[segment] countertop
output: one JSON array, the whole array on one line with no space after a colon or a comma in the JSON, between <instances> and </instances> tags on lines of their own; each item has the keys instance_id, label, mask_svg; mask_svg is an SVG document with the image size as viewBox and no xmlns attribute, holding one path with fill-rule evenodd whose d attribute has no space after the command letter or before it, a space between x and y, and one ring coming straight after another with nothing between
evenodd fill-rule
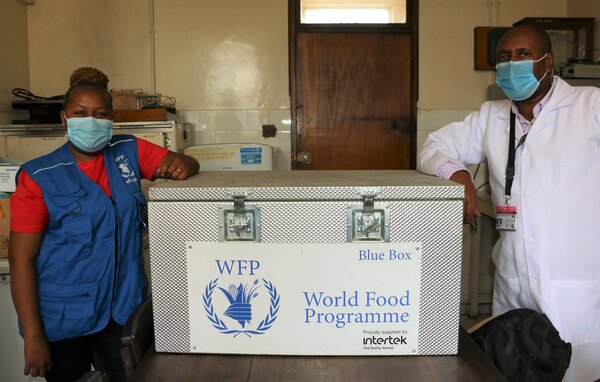
<instances>
[{"instance_id":1,"label":"countertop","mask_svg":"<svg viewBox=\"0 0 600 382\"><path fill-rule=\"evenodd\" d=\"M454 356L324 356L215 355L156 353L153 347L145 354L130 380L147 382L158 381L256 381L267 382L271 381L284 382L325 381L336 382L371 381L437 381L452 382L507 381L500 373L464 329L460 328L459 337L459 354Z\"/></svg>"}]
</instances>

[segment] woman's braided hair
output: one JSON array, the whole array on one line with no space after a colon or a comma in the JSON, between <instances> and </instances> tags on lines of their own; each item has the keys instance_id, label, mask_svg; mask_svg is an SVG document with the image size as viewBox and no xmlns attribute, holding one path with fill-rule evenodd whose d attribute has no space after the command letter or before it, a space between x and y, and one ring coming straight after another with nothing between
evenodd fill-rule
<instances>
[{"instance_id":1,"label":"woman's braided hair","mask_svg":"<svg viewBox=\"0 0 600 382\"><path fill-rule=\"evenodd\" d=\"M63 107L64 109L70 102L74 91L85 88L89 88L96 89L105 94L108 104L112 107L112 97L108 89L109 78L101 71L92 67L80 67L71 74L69 82L70 87L65 94L64 98Z\"/></svg>"},{"instance_id":2,"label":"woman's braided hair","mask_svg":"<svg viewBox=\"0 0 600 382\"><path fill-rule=\"evenodd\" d=\"M108 84L109 80L107 76L101 71L95 68L91 67L81 67L75 70L74 70L70 77L70 81L69 86L71 87L85 81L86 82L91 82L108 89Z\"/></svg>"}]
</instances>

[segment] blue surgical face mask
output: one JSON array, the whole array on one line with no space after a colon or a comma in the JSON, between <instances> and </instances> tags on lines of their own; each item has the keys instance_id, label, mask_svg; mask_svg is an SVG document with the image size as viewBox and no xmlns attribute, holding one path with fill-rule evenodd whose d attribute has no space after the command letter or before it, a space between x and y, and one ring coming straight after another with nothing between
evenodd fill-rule
<instances>
[{"instance_id":1,"label":"blue surgical face mask","mask_svg":"<svg viewBox=\"0 0 600 382\"><path fill-rule=\"evenodd\" d=\"M113 121L108 119L99 119L92 117L86 117L82 118L70 118L66 119L67 125L67 137L71 143L81 150L87 152L92 153L97 152L104 148L110 140L112 136L112 131Z\"/></svg>"},{"instance_id":2,"label":"blue surgical face mask","mask_svg":"<svg viewBox=\"0 0 600 382\"><path fill-rule=\"evenodd\" d=\"M497 71L496 83L506 95L509 99L516 101L521 101L527 99L533 95L538 88L540 83L545 78L547 71L539 82L533 73L533 64L542 60L547 56L547 52L543 57L535 61L531 60L512 61L500 63L496 65L496 73Z\"/></svg>"}]
</instances>

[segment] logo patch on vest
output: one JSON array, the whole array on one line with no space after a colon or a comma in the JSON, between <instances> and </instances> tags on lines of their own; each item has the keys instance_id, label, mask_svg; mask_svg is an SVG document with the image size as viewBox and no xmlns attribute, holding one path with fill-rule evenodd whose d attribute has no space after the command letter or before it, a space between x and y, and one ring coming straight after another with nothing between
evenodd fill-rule
<instances>
[{"instance_id":1,"label":"logo patch on vest","mask_svg":"<svg viewBox=\"0 0 600 382\"><path fill-rule=\"evenodd\" d=\"M124 178L126 184L137 182L138 180L135 173L131 167L128 159L123 155L118 155L115 159L117 166L118 167L122 177Z\"/></svg>"}]
</instances>

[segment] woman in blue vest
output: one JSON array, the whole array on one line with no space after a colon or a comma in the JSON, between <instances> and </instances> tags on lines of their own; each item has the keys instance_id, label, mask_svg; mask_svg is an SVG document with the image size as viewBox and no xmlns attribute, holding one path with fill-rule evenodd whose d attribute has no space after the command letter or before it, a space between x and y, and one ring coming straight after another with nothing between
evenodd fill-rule
<instances>
[{"instance_id":1,"label":"woman in blue vest","mask_svg":"<svg viewBox=\"0 0 600 382\"><path fill-rule=\"evenodd\" d=\"M45 377L49 381L74 381L91 369L91 364L96 369L107 373L111 381L125 380L119 347L122 327L134 309L147 294L147 282L143 266L142 250L143 212L146 202L140 187L141 179L169 178L181 180L199 172L199 164L194 158L178 154L130 135L112 135L112 99L106 87L93 82L81 82L72 86L65 95L62 118L69 141L53 152L25 163L19 172L17 189L11 198L11 230L9 254L12 296L19 318L20 329L24 339L25 374Z\"/></svg>"}]
</instances>

